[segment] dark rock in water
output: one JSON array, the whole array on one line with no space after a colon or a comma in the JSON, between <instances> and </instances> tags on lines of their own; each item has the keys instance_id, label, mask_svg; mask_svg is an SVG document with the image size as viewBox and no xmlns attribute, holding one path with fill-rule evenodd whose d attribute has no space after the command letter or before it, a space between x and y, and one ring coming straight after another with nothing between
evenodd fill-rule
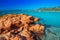
<instances>
[{"instance_id":1,"label":"dark rock in water","mask_svg":"<svg viewBox=\"0 0 60 40\"><path fill-rule=\"evenodd\" d=\"M45 33L46 37L45 40L60 40L59 36L60 38L60 31L59 33L60 28L50 27L52 28L47 28L45 32L47 33Z\"/></svg>"}]
</instances>

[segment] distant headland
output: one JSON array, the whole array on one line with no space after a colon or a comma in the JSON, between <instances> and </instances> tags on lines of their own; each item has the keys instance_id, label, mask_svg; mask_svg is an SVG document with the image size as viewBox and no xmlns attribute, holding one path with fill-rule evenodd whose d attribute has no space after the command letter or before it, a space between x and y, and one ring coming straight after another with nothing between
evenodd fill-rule
<instances>
[{"instance_id":1,"label":"distant headland","mask_svg":"<svg viewBox=\"0 0 60 40\"><path fill-rule=\"evenodd\" d=\"M34 11L41 12L60 12L60 6L56 7L48 8L40 8Z\"/></svg>"}]
</instances>

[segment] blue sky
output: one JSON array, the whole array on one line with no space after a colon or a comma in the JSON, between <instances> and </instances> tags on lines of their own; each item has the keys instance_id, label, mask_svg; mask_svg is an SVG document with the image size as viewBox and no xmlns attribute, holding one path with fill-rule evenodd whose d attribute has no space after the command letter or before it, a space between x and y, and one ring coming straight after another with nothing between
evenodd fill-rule
<instances>
[{"instance_id":1,"label":"blue sky","mask_svg":"<svg viewBox=\"0 0 60 40\"><path fill-rule=\"evenodd\" d=\"M11 10L24 9L37 9L43 7L51 7L60 6L60 0L0 0L0 10Z\"/></svg>"}]
</instances>

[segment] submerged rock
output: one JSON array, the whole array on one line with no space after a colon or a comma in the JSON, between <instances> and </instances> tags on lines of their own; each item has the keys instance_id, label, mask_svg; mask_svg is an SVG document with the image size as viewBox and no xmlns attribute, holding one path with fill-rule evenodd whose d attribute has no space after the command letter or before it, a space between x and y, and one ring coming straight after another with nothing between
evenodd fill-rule
<instances>
[{"instance_id":1,"label":"submerged rock","mask_svg":"<svg viewBox=\"0 0 60 40\"><path fill-rule=\"evenodd\" d=\"M46 32L45 40L60 40L60 28L50 27L52 28L47 28L45 32Z\"/></svg>"}]
</instances>

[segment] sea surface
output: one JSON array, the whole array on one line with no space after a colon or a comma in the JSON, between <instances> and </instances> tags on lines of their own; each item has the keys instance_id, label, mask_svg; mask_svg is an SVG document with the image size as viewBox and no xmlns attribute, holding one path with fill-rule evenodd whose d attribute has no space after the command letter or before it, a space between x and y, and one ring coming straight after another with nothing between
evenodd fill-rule
<instances>
[{"instance_id":1,"label":"sea surface","mask_svg":"<svg viewBox=\"0 0 60 40\"><path fill-rule=\"evenodd\" d=\"M39 23L44 25L45 27L45 37L41 39L44 40L60 40L60 12L25 12L21 11L23 12L17 11L18 12L14 11L16 12L11 11L13 12L9 12L5 11L7 12L1 12L0 15L11 14L26 14L31 16L36 17L40 19L39 22Z\"/></svg>"}]
</instances>

